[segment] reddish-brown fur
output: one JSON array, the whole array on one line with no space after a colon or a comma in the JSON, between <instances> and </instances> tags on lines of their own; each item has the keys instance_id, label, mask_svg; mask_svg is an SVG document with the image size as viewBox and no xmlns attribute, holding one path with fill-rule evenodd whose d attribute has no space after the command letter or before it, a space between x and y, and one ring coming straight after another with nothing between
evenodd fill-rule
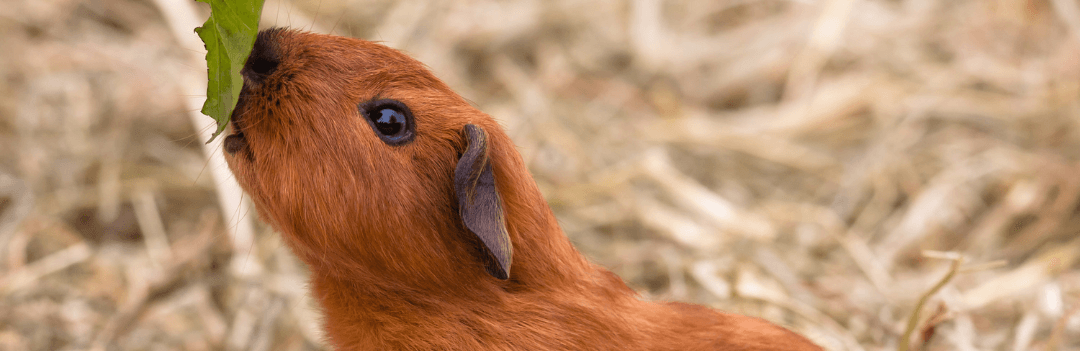
<instances>
[{"instance_id":1,"label":"reddish-brown fur","mask_svg":"<svg viewBox=\"0 0 1080 351\"><path fill-rule=\"evenodd\" d=\"M700 306L675 302L646 302L609 271L588 262L568 241L507 135L492 118L471 106L418 62L393 49L363 40L283 30L262 32L253 56L272 61L274 70L260 77L249 58L241 100L233 117L235 134L226 139L227 158L242 187L251 195L261 216L280 232L297 255L311 267L313 296L322 304L327 335L337 350L821 350L803 337L760 319L723 313ZM500 280L485 272L480 241L463 226L453 184L454 167L466 145L461 132L465 124L475 124L487 132L490 157L514 252L508 280ZM395 99L409 106L416 120L416 137L411 143L392 147L380 141L356 107L374 98Z\"/></svg>"}]
</instances>

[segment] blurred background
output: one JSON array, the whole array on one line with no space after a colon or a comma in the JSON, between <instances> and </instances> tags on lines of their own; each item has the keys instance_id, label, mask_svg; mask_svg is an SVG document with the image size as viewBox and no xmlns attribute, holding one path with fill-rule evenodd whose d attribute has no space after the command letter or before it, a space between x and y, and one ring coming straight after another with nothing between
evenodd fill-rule
<instances>
[{"instance_id":1,"label":"blurred background","mask_svg":"<svg viewBox=\"0 0 1080 351\"><path fill-rule=\"evenodd\" d=\"M260 26L285 26L381 41L423 61L458 92L500 121L515 141L569 237L588 258L613 270L649 299L692 301L737 313L759 316L792 328L831 350L895 350L907 334L913 350L1080 350L1080 62L1080 2L1073 0L813 0L439 1L268 0ZM13 1L0 4L0 345L2 350L324 350L317 307L306 295L305 268L245 203L221 158L218 143L203 147L214 121L197 113L206 92L205 52L193 31L209 14L207 5L186 0Z\"/></svg>"}]
</instances>

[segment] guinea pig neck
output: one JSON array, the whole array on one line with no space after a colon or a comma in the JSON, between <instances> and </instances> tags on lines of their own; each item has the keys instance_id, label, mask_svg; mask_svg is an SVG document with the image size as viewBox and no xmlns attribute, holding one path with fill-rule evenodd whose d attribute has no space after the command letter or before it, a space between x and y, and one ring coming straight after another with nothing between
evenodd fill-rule
<instances>
[{"instance_id":1,"label":"guinea pig neck","mask_svg":"<svg viewBox=\"0 0 1080 351\"><path fill-rule=\"evenodd\" d=\"M416 333L412 340L427 340L432 332L458 334L458 341L487 333L506 334L498 330L476 330L492 326L492 320L503 320L508 324L527 319L554 320L552 316L540 317L542 313L566 316L575 314L561 309L579 309L583 306L611 309L634 303L633 292L614 274L592 265L574 248L558 225L557 221L510 140L494 122L481 122L489 134L496 181L504 208L507 229L513 245L513 259L508 280L497 280L478 266L453 267L454 273L448 272L446 279L459 280L415 287L405 282L381 280L376 277L361 279L347 279L312 266L312 285L314 297L319 300L326 314L326 327L331 340L342 349L351 349L347 345L371 343L375 340L408 340L410 333ZM416 349L439 349L433 346ZM589 301L574 301L582 298Z\"/></svg>"}]
</instances>

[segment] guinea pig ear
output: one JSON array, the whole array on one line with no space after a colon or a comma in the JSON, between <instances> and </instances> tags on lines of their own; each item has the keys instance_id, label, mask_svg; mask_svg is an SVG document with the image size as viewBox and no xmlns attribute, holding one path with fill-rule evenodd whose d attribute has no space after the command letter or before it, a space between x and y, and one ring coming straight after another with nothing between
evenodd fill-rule
<instances>
[{"instance_id":1,"label":"guinea pig ear","mask_svg":"<svg viewBox=\"0 0 1080 351\"><path fill-rule=\"evenodd\" d=\"M499 279L508 280L512 254L512 245L507 231L500 197L494 179L486 133L476 125L466 124L462 132L468 144L456 166L454 176L454 186L460 210L460 215L466 227L483 242L489 257L482 257L489 274Z\"/></svg>"}]
</instances>

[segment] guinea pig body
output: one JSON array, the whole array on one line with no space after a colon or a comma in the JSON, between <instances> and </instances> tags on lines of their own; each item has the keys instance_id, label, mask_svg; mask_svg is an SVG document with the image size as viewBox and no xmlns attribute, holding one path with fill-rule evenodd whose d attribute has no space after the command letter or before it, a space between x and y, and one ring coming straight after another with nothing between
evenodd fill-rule
<instances>
[{"instance_id":1,"label":"guinea pig body","mask_svg":"<svg viewBox=\"0 0 1080 351\"><path fill-rule=\"evenodd\" d=\"M313 296L321 303L328 338L337 350L820 350L805 338L757 318L726 314L697 305L643 301L614 274L587 261L567 240L508 136L491 117L476 109L439 80L420 63L395 50L368 41L272 28L261 33L242 73L246 81L232 119L234 133L225 139L226 159L241 185L251 196L261 216L282 234L289 246L311 268Z\"/></svg>"}]
</instances>

